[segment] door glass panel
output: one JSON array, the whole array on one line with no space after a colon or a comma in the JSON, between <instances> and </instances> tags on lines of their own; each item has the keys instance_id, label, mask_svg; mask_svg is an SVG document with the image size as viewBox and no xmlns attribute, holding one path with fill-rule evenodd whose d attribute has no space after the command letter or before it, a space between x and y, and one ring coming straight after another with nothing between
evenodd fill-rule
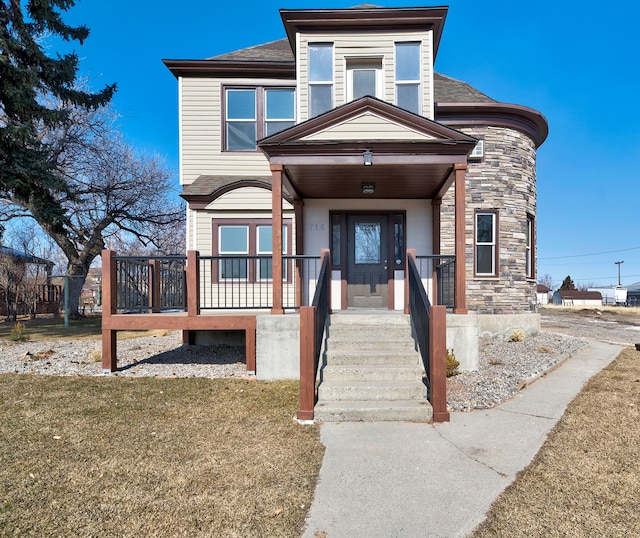
<instances>
[{"instance_id":1,"label":"door glass panel","mask_svg":"<svg viewBox=\"0 0 640 538\"><path fill-rule=\"evenodd\" d=\"M378 223L355 223L355 264L379 264L381 260L381 225Z\"/></svg>"},{"instance_id":2,"label":"door glass panel","mask_svg":"<svg viewBox=\"0 0 640 538\"><path fill-rule=\"evenodd\" d=\"M399 214L394 216L394 244L395 264L399 266L404 264L405 249L404 248L404 222L403 215Z\"/></svg>"},{"instance_id":3,"label":"door glass panel","mask_svg":"<svg viewBox=\"0 0 640 538\"><path fill-rule=\"evenodd\" d=\"M341 264L341 258L340 251L341 253L340 219L340 215L335 213L332 217L332 239L331 250L332 262L333 266Z\"/></svg>"}]
</instances>

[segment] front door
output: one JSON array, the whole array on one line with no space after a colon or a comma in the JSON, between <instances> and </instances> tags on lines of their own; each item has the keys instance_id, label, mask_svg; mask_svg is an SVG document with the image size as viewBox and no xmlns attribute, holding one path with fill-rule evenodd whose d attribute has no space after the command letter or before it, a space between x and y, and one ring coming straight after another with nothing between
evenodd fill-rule
<instances>
[{"instance_id":1,"label":"front door","mask_svg":"<svg viewBox=\"0 0 640 538\"><path fill-rule=\"evenodd\" d=\"M347 222L347 250L347 291L349 307L374 308L388 308L388 281L389 277L388 248L389 243L388 234L388 215L348 215Z\"/></svg>"}]
</instances>

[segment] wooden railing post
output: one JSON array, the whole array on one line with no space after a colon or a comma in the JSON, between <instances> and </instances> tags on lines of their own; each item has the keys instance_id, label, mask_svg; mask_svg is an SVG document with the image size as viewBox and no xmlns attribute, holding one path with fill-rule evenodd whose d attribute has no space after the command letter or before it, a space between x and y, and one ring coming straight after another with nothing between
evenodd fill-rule
<instances>
[{"instance_id":1,"label":"wooden railing post","mask_svg":"<svg viewBox=\"0 0 640 538\"><path fill-rule=\"evenodd\" d=\"M315 317L316 311L315 307L308 307L304 306L300 308L300 386L299 409L297 413L298 420L313 420L314 415L315 395L315 369L314 365L315 361Z\"/></svg>"},{"instance_id":2,"label":"wooden railing post","mask_svg":"<svg viewBox=\"0 0 640 538\"><path fill-rule=\"evenodd\" d=\"M406 251L405 269L404 288L404 314L410 314L409 307L409 257L412 256L415 262L416 256L416 249L411 248Z\"/></svg>"},{"instance_id":3,"label":"wooden railing post","mask_svg":"<svg viewBox=\"0 0 640 538\"><path fill-rule=\"evenodd\" d=\"M446 306L432 306L430 309L429 321L430 325L429 358L429 380L431 403L433 410L433 422L447 422L451 419L447 409L446 394Z\"/></svg>"},{"instance_id":4,"label":"wooden railing post","mask_svg":"<svg viewBox=\"0 0 640 538\"><path fill-rule=\"evenodd\" d=\"M187 252L186 280L187 310L187 317L194 317L200 315L200 269L198 260L199 252L191 250Z\"/></svg>"},{"instance_id":5,"label":"wooden railing post","mask_svg":"<svg viewBox=\"0 0 640 538\"><path fill-rule=\"evenodd\" d=\"M117 285L116 262L113 258L114 253L110 250L103 250L101 254L102 266L102 327L109 327L109 318L116 312L117 302ZM102 367L104 372L113 372L117 370L117 331L109 329L102 329Z\"/></svg>"}]
</instances>

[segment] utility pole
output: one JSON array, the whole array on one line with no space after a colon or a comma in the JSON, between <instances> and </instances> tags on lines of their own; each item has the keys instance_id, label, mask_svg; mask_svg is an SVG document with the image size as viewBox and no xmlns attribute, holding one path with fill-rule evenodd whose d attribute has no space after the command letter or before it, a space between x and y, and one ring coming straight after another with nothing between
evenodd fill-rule
<instances>
[{"instance_id":1,"label":"utility pole","mask_svg":"<svg viewBox=\"0 0 640 538\"><path fill-rule=\"evenodd\" d=\"M620 266L625 262L623 261L616 261L618 262L614 262L618 267L618 286L621 286L621 280L620 271L621 267Z\"/></svg>"}]
</instances>

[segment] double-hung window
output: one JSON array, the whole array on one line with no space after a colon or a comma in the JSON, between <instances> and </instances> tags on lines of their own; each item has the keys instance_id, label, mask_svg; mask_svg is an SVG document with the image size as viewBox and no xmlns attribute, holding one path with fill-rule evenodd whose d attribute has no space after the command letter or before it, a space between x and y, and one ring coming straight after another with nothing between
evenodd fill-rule
<instances>
[{"instance_id":1,"label":"double-hung window","mask_svg":"<svg viewBox=\"0 0 640 538\"><path fill-rule=\"evenodd\" d=\"M316 43L308 45L308 54L309 100L309 117L314 117L327 111L333 109L333 94L334 80L333 57L333 44L329 43Z\"/></svg>"},{"instance_id":2,"label":"double-hung window","mask_svg":"<svg viewBox=\"0 0 640 538\"><path fill-rule=\"evenodd\" d=\"M498 219L497 211L477 211L475 214L475 275L483 277L493 277L497 276L498 245L497 241Z\"/></svg>"},{"instance_id":3,"label":"double-hung window","mask_svg":"<svg viewBox=\"0 0 640 538\"><path fill-rule=\"evenodd\" d=\"M230 256L219 261L219 279L235 279L246 280L248 275L248 266L246 257L240 257L234 258L233 255L245 256L249 255L249 227L245 225L221 225L218 229L218 252L220 256Z\"/></svg>"},{"instance_id":4,"label":"double-hung window","mask_svg":"<svg viewBox=\"0 0 640 538\"><path fill-rule=\"evenodd\" d=\"M224 89L225 103L225 113L224 150L229 151L255 151L257 147L256 141L276 133L295 124L295 92L293 88L267 87L228 87Z\"/></svg>"},{"instance_id":5,"label":"double-hung window","mask_svg":"<svg viewBox=\"0 0 640 538\"><path fill-rule=\"evenodd\" d=\"M254 219L242 222L235 219L214 220L214 237L213 254L220 257L217 263L217 278L213 278L218 281L229 280L242 280L250 282L272 279L272 228L270 219ZM291 230L292 222L287 218L283 224L282 238L283 246L283 255L289 254L291 247ZM283 264L283 279L287 282L289 274L287 264Z\"/></svg>"},{"instance_id":6,"label":"double-hung window","mask_svg":"<svg viewBox=\"0 0 640 538\"><path fill-rule=\"evenodd\" d=\"M395 44L395 71L396 105L399 107L414 113L420 114L421 83L420 51L421 47L419 42L399 42Z\"/></svg>"},{"instance_id":7,"label":"double-hung window","mask_svg":"<svg viewBox=\"0 0 640 538\"><path fill-rule=\"evenodd\" d=\"M535 234L534 217L530 215L527 215L526 244L526 278L531 279L535 279L534 251L534 243Z\"/></svg>"}]
</instances>

